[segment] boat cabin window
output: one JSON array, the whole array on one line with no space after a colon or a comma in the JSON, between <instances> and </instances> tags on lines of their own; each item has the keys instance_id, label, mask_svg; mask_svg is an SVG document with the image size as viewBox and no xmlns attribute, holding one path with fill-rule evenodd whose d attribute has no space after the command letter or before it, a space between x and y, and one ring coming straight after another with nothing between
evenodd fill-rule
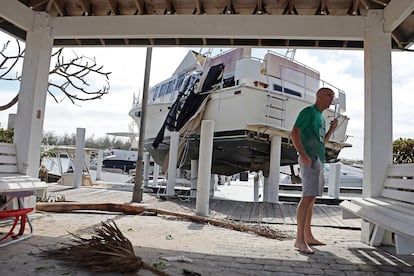
<instances>
[{"instance_id":1,"label":"boat cabin window","mask_svg":"<svg viewBox=\"0 0 414 276\"><path fill-rule=\"evenodd\" d=\"M185 73L184 73L182 74L181 74L178 76L176 84L174 90L178 90L181 86L185 77Z\"/></svg>"},{"instance_id":2,"label":"boat cabin window","mask_svg":"<svg viewBox=\"0 0 414 276\"><path fill-rule=\"evenodd\" d=\"M154 91L153 96L153 100L155 100L158 96L160 88L160 86L158 86L154 88L153 91Z\"/></svg>"},{"instance_id":3,"label":"boat cabin window","mask_svg":"<svg viewBox=\"0 0 414 276\"><path fill-rule=\"evenodd\" d=\"M235 85L235 81L234 76L235 72L233 70L232 72L228 72L223 75L223 82L222 84L223 88L230 87L234 86Z\"/></svg>"},{"instance_id":4,"label":"boat cabin window","mask_svg":"<svg viewBox=\"0 0 414 276\"><path fill-rule=\"evenodd\" d=\"M158 97L161 97L166 94L168 86L168 83L165 83L161 85L160 91L158 95Z\"/></svg>"},{"instance_id":5,"label":"boat cabin window","mask_svg":"<svg viewBox=\"0 0 414 276\"><path fill-rule=\"evenodd\" d=\"M175 86L176 79L175 81L175 79L170 81L169 80L168 87L166 93L166 94L170 94L173 90L173 89Z\"/></svg>"},{"instance_id":6,"label":"boat cabin window","mask_svg":"<svg viewBox=\"0 0 414 276\"><path fill-rule=\"evenodd\" d=\"M289 94L299 97L302 97L302 94L299 92L292 90L293 89L283 88L283 87L279 85L274 83L273 86L273 90Z\"/></svg>"}]
</instances>

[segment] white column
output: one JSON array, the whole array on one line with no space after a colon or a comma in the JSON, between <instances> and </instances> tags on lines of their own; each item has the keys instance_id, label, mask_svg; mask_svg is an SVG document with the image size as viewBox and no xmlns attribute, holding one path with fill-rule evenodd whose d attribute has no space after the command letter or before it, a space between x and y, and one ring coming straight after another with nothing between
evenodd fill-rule
<instances>
[{"instance_id":1,"label":"white column","mask_svg":"<svg viewBox=\"0 0 414 276\"><path fill-rule=\"evenodd\" d=\"M150 158L150 154L148 152L144 152L144 162L143 179L143 186L144 188L148 187L149 183L149 174Z\"/></svg>"},{"instance_id":2,"label":"white column","mask_svg":"<svg viewBox=\"0 0 414 276\"><path fill-rule=\"evenodd\" d=\"M168 168L166 196L174 196L175 194L176 175L177 171L178 148L179 144L179 132L171 132L170 135L169 159L169 161Z\"/></svg>"},{"instance_id":3,"label":"white column","mask_svg":"<svg viewBox=\"0 0 414 276\"><path fill-rule=\"evenodd\" d=\"M218 190L218 186L219 176L217 174L213 174L211 175L210 190L210 197L213 198L214 196L214 191Z\"/></svg>"},{"instance_id":4,"label":"white column","mask_svg":"<svg viewBox=\"0 0 414 276\"><path fill-rule=\"evenodd\" d=\"M50 35L50 27L46 24L42 25L39 18L42 14L37 14L35 20L33 31L28 31L26 35L26 47L22 71L22 77L20 87L14 138L14 142L17 147L17 153L18 169L20 173L32 176L37 177L40 164L40 148L44 118L51 54L53 43L53 39Z\"/></svg>"},{"instance_id":5,"label":"white column","mask_svg":"<svg viewBox=\"0 0 414 276\"><path fill-rule=\"evenodd\" d=\"M256 173L256 175L254 177L254 184L253 201L256 202L258 201L259 193L259 188L260 178L258 173Z\"/></svg>"},{"instance_id":6,"label":"white column","mask_svg":"<svg viewBox=\"0 0 414 276\"><path fill-rule=\"evenodd\" d=\"M197 190L198 172L198 160L191 160L191 185L190 198L196 198Z\"/></svg>"},{"instance_id":7,"label":"white column","mask_svg":"<svg viewBox=\"0 0 414 276\"><path fill-rule=\"evenodd\" d=\"M363 197L372 197L379 196L382 189L385 178L387 166L392 163L392 79L391 56L391 33L385 33L383 30L383 12L379 10L369 10L367 18L367 28L364 46L365 88L364 141L364 167L363 190Z\"/></svg>"},{"instance_id":8,"label":"white column","mask_svg":"<svg viewBox=\"0 0 414 276\"><path fill-rule=\"evenodd\" d=\"M153 184L154 188L158 183L159 171L159 166L158 164L154 162L153 180Z\"/></svg>"},{"instance_id":9,"label":"white column","mask_svg":"<svg viewBox=\"0 0 414 276\"><path fill-rule=\"evenodd\" d=\"M90 153L89 151L85 151L84 158L84 163L88 171L90 170L90 161L91 161L90 157Z\"/></svg>"},{"instance_id":10,"label":"white column","mask_svg":"<svg viewBox=\"0 0 414 276\"><path fill-rule=\"evenodd\" d=\"M85 134L85 129L83 128L77 128L76 133L76 148L75 152L74 173L74 180L73 187L75 188L79 188L82 184L83 168L84 156Z\"/></svg>"},{"instance_id":11,"label":"white column","mask_svg":"<svg viewBox=\"0 0 414 276\"><path fill-rule=\"evenodd\" d=\"M98 153L97 165L96 172L96 180L102 180L102 174L103 158L103 151L101 150L99 150Z\"/></svg>"},{"instance_id":12,"label":"white column","mask_svg":"<svg viewBox=\"0 0 414 276\"><path fill-rule=\"evenodd\" d=\"M272 136L271 140L271 144L270 161L269 176L267 180L265 177L264 190L264 196L263 201L267 202L271 202L275 203L278 202L279 192L279 177L280 169L281 147L281 136Z\"/></svg>"},{"instance_id":13,"label":"white column","mask_svg":"<svg viewBox=\"0 0 414 276\"><path fill-rule=\"evenodd\" d=\"M328 180L328 196L338 199L339 197L340 186L339 185L339 179L340 175L341 165L340 163L331 163L330 166Z\"/></svg>"},{"instance_id":14,"label":"white column","mask_svg":"<svg viewBox=\"0 0 414 276\"><path fill-rule=\"evenodd\" d=\"M207 120L203 120L201 126L200 144L199 157L199 165L198 170L199 176L197 185L196 206L196 214L203 216L207 216L209 211L209 197L210 183L212 160L213 142L214 128L214 121Z\"/></svg>"},{"instance_id":15,"label":"white column","mask_svg":"<svg viewBox=\"0 0 414 276\"><path fill-rule=\"evenodd\" d=\"M10 113L8 116L8 120L7 129L14 129L15 127L16 114Z\"/></svg>"}]
</instances>

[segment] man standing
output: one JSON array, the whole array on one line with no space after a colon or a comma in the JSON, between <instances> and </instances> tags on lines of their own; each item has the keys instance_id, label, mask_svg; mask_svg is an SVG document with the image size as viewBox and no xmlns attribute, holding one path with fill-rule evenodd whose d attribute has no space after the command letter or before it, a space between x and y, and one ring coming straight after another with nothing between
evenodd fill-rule
<instances>
[{"instance_id":1,"label":"man standing","mask_svg":"<svg viewBox=\"0 0 414 276\"><path fill-rule=\"evenodd\" d=\"M323 164L325 161L325 144L329 139L337 127L338 123L336 118L330 122L330 128L326 133L325 122L322 112L330 106L334 98L334 92L329 88L320 88L316 94L316 101L314 105L304 108L298 116L291 132L291 137L294 145L299 155L299 162L302 178L302 197L297 208L297 234L294 246L301 252L307 254L313 254L314 252L310 246L326 245L314 237L311 230L311 223L313 207L316 197L322 195L324 183L324 169Z\"/></svg>"}]
</instances>

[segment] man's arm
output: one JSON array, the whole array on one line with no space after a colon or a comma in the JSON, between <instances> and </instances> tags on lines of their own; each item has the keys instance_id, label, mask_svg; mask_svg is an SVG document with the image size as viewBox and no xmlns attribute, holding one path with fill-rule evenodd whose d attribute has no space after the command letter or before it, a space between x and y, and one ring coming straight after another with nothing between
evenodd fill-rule
<instances>
[{"instance_id":1,"label":"man's arm","mask_svg":"<svg viewBox=\"0 0 414 276\"><path fill-rule=\"evenodd\" d=\"M291 138L294 146L299 154L299 158L301 159L301 162L308 166L311 166L312 162L312 161L308 155L307 154L302 144L300 137L301 130L297 127L294 127L291 132Z\"/></svg>"},{"instance_id":2,"label":"man's arm","mask_svg":"<svg viewBox=\"0 0 414 276\"><path fill-rule=\"evenodd\" d=\"M327 143L332 135L336 129L338 125L338 121L339 120L335 119L330 122L330 127L328 131L325 136L324 142Z\"/></svg>"}]
</instances>

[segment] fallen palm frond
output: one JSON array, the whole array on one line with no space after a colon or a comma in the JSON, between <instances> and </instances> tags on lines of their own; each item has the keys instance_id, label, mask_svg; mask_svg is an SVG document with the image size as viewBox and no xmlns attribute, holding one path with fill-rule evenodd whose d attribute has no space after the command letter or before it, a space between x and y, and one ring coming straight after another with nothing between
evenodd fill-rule
<instances>
[{"instance_id":1,"label":"fallen palm frond","mask_svg":"<svg viewBox=\"0 0 414 276\"><path fill-rule=\"evenodd\" d=\"M106 203L87 203L65 202L51 202L53 203L45 202L38 202L36 205L36 210L40 211L53 212L70 212L78 210L94 210L114 212L121 212L127 214L139 214L143 213L146 209L146 204L128 204Z\"/></svg>"},{"instance_id":2,"label":"fallen palm frond","mask_svg":"<svg viewBox=\"0 0 414 276\"><path fill-rule=\"evenodd\" d=\"M178 218L189 220L198 223L205 223L239 231L255 233L255 234L269 238L281 240L290 238L290 236L285 234L281 231L275 230L267 226L260 225L252 226L231 221L219 220L192 214L187 214L154 208L144 204L123 204L101 203L83 203L61 202L57 202L53 203L37 203L36 208L39 211L62 212L68 212L76 210L94 210L118 212L122 212L126 214L134 214L153 213L170 216L174 216Z\"/></svg>"},{"instance_id":3,"label":"fallen palm frond","mask_svg":"<svg viewBox=\"0 0 414 276\"><path fill-rule=\"evenodd\" d=\"M167 215L185 219L189 220L193 222L201 223L205 223L230 229L237 230L237 231L254 233L258 235L273 239L284 240L290 238L290 235L285 234L281 231L275 230L268 226L260 225L252 225L254 226L238 223L233 221L229 221L219 220L201 216L179 213L166 210L159 209L153 208L145 208L149 212L155 212L159 214Z\"/></svg>"},{"instance_id":4,"label":"fallen palm frond","mask_svg":"<svg viewBox=\"0 0 414 276\"><path fill-rule=\"evenodd\" d=\"M42 251L42 255L47 257L74 263L74 264L85 267L95 272L108 272L112 271L125 272L137 272L142 268L153 272L158 275L168 275L168 274L154 267L143 262L141 258L135 255L132 244L122 233L114 221L108 219L108 222L102 222L102 227L96 229L91 238L83 238L79 235L69 233L73 236L72 244L63 244L64 247L52 249Z\"/></svg>"}]
</instances>

